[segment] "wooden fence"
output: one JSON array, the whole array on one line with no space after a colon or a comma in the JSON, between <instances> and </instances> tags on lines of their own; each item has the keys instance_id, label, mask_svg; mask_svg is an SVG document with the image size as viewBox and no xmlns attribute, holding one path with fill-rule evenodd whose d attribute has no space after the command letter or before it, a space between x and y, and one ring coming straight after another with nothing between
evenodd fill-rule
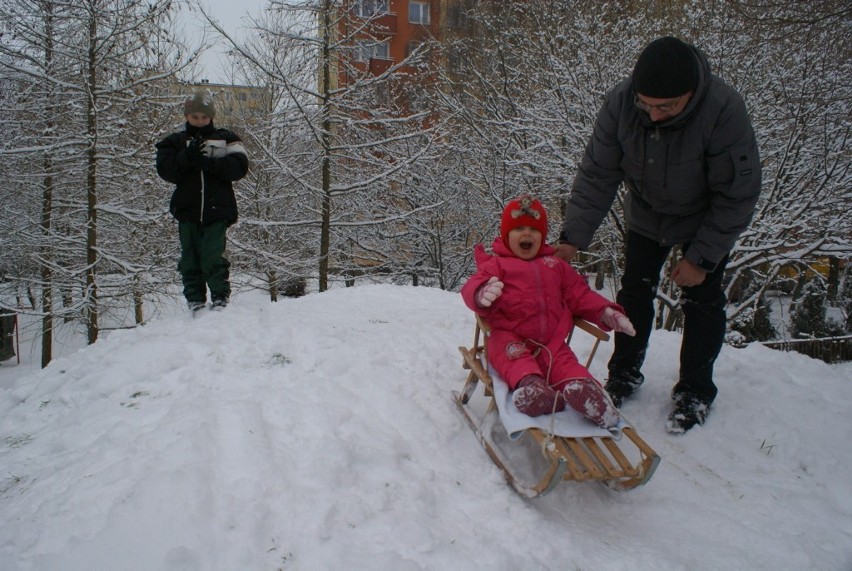
<instances>
[{"instance_id":1,"label":"wooden fence","mask_svg":"<svg viewBox=\"0 0 852 571\"><path fill-rule=\"evenodd\" d=\"M852 335L847 336L817 339L803 339L774 342L764 342L764 346L774 349L798 352L824 361L828 363L838 363L852 360Z\"/></svg>"}]
</instances>

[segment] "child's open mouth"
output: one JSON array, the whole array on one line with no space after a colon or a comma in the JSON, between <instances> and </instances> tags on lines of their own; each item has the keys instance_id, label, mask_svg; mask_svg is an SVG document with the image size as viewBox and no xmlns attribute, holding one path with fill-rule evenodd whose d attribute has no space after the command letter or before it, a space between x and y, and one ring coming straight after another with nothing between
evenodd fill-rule
<instances>
[{"instance_id":1,"label":"child's open mouth","mask_svg":"<svg viewBox=\"0 0 852 571\"><path fill-rule=\"evenodd\" d=\"M529 240L521 240L519 243L520 248L525 251L531 250L534 244L533 241Z\"/></svg>"}]
</instances>

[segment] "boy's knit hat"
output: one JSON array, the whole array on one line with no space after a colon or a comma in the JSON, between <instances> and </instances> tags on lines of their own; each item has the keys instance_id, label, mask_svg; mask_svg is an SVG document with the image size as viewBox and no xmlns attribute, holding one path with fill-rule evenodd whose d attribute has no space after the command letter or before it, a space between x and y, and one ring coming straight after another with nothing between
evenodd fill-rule
<instances>
[{"instance_id":1,"label":"boy's knit hat","mask_svg":"<svg viewBox=\"0 0 852 571\"><path fill-rule=\"evenodd\" d=\"M184 114L185 116L192 113L205 113L212 121L215 117L216 113L215 104L212 95L208 92L197 91L188 97L184 103Z\"/></svg>"},{"instance_id":2,"label":"boy's knit hat","mask_svg":"<svg viewBox=\"0 0 852 571\"><path fill-rule=\"evenodd\" d=\"M547 214L545 209L539 200L534 198L530 195L523 195L517 199L510 201L506 206L503 211L501 219L501 237L504 243L508 248L508 236L509 232L516 228L523 226L529 226L541 232L543 244L546 240L548 226L547 219Z\"/></svg>"},{"instance_id":3,"label":"boy's knit hat","mask_svg":"<svg viewBox=\"0 0 852 571\"><path fill-rule=\"evenodd\" d=\"M698 63L691 47L675 37L667 36L652 41L641 53L635 65L632 75L634 90L638 93L647 97L664 99L678 97L694 89L698 82Z\"/></svg>"}]
</instances>

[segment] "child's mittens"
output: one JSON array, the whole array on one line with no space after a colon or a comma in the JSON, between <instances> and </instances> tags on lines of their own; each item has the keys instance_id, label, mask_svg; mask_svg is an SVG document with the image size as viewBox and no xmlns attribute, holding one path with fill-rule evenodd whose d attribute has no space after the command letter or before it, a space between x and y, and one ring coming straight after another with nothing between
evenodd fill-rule
<instances>
[{"instance_id":1,"label":"child's mittens","mask_svg":"<svg viewBox=\"0 0 852 571\"><path fill-rule=\"evenodd\" d=\"M501 295L504 284L497 276L492 276L483 286L479 288L475 295L475 303L480 307L490 307L495 300Z\"/></svg>"},{"instance_id":2,"label":"child's mittens","mask_svg":"<svg viewBox=\"0 0 852 571\"><path fill-rule=\"evenodd\" d=\"M635 336L636 332L630 320L622 313L610 307L606 307L602 312L600 320L603 324L610 328L614 331L624 333L630 336Z\"/></svg>"}]
</instances>

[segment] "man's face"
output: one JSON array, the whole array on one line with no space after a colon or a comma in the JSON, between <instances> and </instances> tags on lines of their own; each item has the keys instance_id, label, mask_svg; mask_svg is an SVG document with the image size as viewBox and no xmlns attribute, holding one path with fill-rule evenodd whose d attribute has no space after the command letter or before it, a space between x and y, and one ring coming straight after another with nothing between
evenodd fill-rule
<instances>
[{"instance_id":1,"label":"man's face","mask_svg":"<svg viewBox=\"0 0 852 571\"><path fill-rule=\"evenodd\" d=\"M201 128L206 126L210 124L211 118L204 113L198 112L188 113L185 117L188 123L194 127Z\"/></svg>"},{"instance_id":2,"label":"man's face","mask_svg":"<svg viewBox=\"0 0 852 571\"><path fill-rule=\"evenodd\" d=\"M637 92L634 102L637 107L648 114L653 122L660 122L676 116L683 111L693 95L693 90L674 98L666 98L662 99L647 97Z\"/></svg>"}]
</instances>

